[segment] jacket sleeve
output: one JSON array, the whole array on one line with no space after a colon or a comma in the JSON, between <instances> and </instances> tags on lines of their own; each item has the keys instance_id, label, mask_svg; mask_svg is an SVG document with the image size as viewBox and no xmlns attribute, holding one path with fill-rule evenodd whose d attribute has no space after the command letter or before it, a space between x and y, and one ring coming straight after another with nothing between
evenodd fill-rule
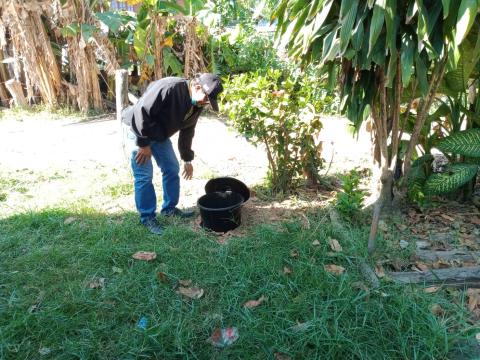
<instances>
[{"instance_id":1,"label":"jacket sleeve","mask_svg":"<svg viewBox=\"0 0 480 360\"><path fill-rule=\"evenodd\" d=\"M185 161L189 161L193 160L194 156L194 152L191 148L194 135L195 131L195 124L191 126L180 130L179 134L178 143L178 147L181 159Z\"/></svg>"}]
</instances>

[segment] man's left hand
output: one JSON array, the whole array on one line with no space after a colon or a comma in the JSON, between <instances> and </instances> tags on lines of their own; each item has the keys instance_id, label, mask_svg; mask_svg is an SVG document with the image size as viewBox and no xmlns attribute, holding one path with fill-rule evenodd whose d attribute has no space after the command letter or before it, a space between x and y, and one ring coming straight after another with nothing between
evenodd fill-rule
<instances>
[{"instance_id":1,"label":"man's left hand","mask_svg":"<svg viewBox=\"0 0 480 360\"><path fill-rule=\"evenodd\" d=\"M184 165L184 169L182 174L185 180L191 180L193 176L193 165L190 163L185 163Z\"/></svg>"}]
</instances>

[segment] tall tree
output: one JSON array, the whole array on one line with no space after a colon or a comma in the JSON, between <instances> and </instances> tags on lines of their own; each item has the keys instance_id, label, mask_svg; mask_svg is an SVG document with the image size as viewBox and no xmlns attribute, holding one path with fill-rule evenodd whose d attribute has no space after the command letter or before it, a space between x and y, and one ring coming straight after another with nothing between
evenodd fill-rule
<instances>
[{"instance_id":1,"label":"tall tree","mask_svg":"<svg viewBox=\"0 0 480 360\"><path fill-rule=\"evenodd\" d=\"M353 123L358 131L363 121L370 115L374 124L375 163L380 171L378 199L375 203L369 241L369 251L373 253L379 218L383 207L391 202L395 171L404 163L404 176L408 175L420 133L446 71L456 71L462 45L475 22L480 5L477 0L450 1L446 0L283 0L271 20L278 20L277 37L281 44L287 47L290 56L300 59L304 62L317 62L330 68L331 76L338 75L342 100L342 111ZM416 107L415 123L404 156L399 160L399 151L411 108Z\"/></svg>"}]
</instances>

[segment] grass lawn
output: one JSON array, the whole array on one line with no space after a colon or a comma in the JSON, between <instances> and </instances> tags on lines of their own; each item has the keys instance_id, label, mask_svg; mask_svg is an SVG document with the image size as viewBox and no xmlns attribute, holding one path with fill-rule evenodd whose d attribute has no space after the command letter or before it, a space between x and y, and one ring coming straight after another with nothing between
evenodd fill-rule
<instances>
[{"instance_id":1,"label":"grass lawn","mask_svg":"<svg viewBox=\"0 0 480 360\"><path fill-rule=\"evenodd\" d=\"M420 289L397 286L385 280L378 290L368 290L355 267L355 258L366 251L358 239L365 239L367 229L354 229L341 239L342 252L332 253L327 240L336 235L321 211L311 217L309 230L296 222L258 226L245 237L233 237L225 244L218 244L216 236L192 230L191 223L169 221L163 237L151 235L138 225L136 215L131 213L108 215L86 208L73 206L65 209L59 208L16 214L0 220L0 359L132 359L136 358L221 359L274 359L283 354L295 359L444 359L459 338L467 334L462 304L454 305L443 293L427 294ZM206 341L216 327L236 326L241 337L232 345L218 350ZM202 298L193 300L176 293L178 280L188 280L205 290ZM154 251L159 255L155 261L145 262L132 259L132 254L139 250ZM324 271L324 264L336 264L346 268L345 274L337 275ZM262 296L268 299L253 310L242 307L245 302ZM105 278L104 287L92 288L88 285L100 278ZM145 331L136 325L143 316L148 320ZM436 303L444 310L435 316L430 309ZM158 272L167 274L168 282L159 281ZM293 271L286 275L285 267Z\"/></svg>"}]
</instances>

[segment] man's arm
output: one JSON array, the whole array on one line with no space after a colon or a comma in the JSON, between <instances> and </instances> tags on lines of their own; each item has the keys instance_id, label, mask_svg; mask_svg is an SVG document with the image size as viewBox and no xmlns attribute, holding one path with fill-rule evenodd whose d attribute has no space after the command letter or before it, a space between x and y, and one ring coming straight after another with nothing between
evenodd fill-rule
<instances>
[{"instance_id":1,"label":"man's arm","mask_svg":"<svg viewBox=\"0 0 480 360\"><path fill-rule=\"evenodd\" d=\"M194 152L191 148L193 139L195 132L195 124L191 126L180 130L179 134L178 143L178 147L181 159L188 162L193 160L194 156Z\"/></svg>"}]
</instances>

